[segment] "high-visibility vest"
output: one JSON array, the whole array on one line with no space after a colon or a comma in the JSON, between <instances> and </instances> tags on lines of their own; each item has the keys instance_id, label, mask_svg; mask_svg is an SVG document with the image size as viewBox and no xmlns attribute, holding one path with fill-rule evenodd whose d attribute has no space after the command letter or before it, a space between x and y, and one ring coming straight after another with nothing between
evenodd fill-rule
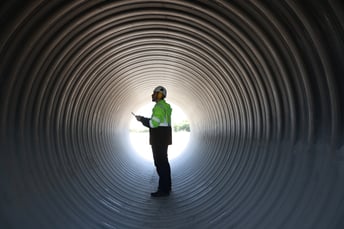
<instances>
[{"instance_id":1,"label":"high-visibility vest","mask_svg":"<svg viewBox=\"0 0 344 229\"><path fill-rule=\"evenodd\" d=\"M152 113L152 115L149 124L151 129L152 128L163 127L167 127L171 126L171 117L172 109L170 105L164 100L163 99L159 101L158 101L153 108Z\"/></svg>"}]
</instances>

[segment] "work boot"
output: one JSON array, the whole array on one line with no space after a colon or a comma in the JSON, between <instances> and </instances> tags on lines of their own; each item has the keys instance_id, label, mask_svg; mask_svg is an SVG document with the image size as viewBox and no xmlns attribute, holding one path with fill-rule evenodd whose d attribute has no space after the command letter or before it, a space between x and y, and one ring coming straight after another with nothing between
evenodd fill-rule
<instances>
[{"instance_id":1,"label":"work boot","mask_svg":"<svg viewBox=\"0 0 344 229\"><path fill-rule=\"evenodd\" d=\"M155 197L162 197L169 196L170 192L166 191L168 192L165 191L159 190L150 194L152 195L150 196Z\"/></svg>"}]
</instances>

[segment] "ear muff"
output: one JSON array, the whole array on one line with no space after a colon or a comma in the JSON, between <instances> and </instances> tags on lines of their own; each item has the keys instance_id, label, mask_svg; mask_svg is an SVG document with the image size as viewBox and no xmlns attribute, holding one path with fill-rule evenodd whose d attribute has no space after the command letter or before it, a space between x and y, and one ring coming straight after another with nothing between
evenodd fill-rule
<instances>
[{"instance_id":1,"label":"ear muff","mask_svg":"<svg viewBox=\"0 0 344 229\"><path fill-rule=\"evenodd\" d=\"M157 92L157 99L162 99L164 97L162 92Z\"/></svg>"}]
</instances>

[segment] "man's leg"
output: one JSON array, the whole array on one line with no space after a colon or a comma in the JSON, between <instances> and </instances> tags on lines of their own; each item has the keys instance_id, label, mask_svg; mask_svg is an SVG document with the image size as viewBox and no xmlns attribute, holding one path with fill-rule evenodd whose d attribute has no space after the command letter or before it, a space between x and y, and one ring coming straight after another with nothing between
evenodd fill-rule
<instances>
[{"instance_id":1,"label":"man's leg","mask_svg":"<svg viewBox=\"0 0 344 229\"><path fill-rule=\"evenodd\" d=\"M166 192L170 192L171 190L171 176L170 163L169 165L167 150L168 152L168 145L163 145L165 146L161 146L161 157L159 162L160 172L161 173L159 182L159 186L162 191Z\"/></svg>"},{"instance_id":2,"label":"man's leg","mask_svg":"<svg viewBox=\"0 0 344 229\"><path fill-rule=\"evenodd\" d=\"M157 146L152 146L153 155L154 161L155 167L156 165L157 172L159 176L159 184L158 191L163 191L161 192L169 193L171 190L171 176L170 165L169 165L167 153L168 145L159 145Z\"/></svg>"}]
</instances>

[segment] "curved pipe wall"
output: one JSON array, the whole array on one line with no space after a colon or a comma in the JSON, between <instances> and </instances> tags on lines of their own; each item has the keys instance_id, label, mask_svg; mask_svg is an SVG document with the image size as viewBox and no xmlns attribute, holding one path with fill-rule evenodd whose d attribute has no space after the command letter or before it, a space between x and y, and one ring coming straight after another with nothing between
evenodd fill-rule
<instances>
[{"instance_id":1,"label":"curved pipe wall","mask_svg":"<svg viewBox=\"0 0 344 229\"><path fill-rule=\"evenodd\" d=\"M343 146L344 70L343 64L344 54L343 5L335 1L291 1L271 3L240 1L39 1L25 2L8 1L1 4L0 82L1 160L1 223L4 228L188 228L192 226L203 228L344 228ZM168 100L181 107L190 118L192 131L186 155L172 162L173 192L169 198L150 199L149 192L154 190L157 178L152 164L140 161L133 153L128 140L129 113L149 101L152 88L161 84L168 88Z\"/></svg>"}]
</instances>

